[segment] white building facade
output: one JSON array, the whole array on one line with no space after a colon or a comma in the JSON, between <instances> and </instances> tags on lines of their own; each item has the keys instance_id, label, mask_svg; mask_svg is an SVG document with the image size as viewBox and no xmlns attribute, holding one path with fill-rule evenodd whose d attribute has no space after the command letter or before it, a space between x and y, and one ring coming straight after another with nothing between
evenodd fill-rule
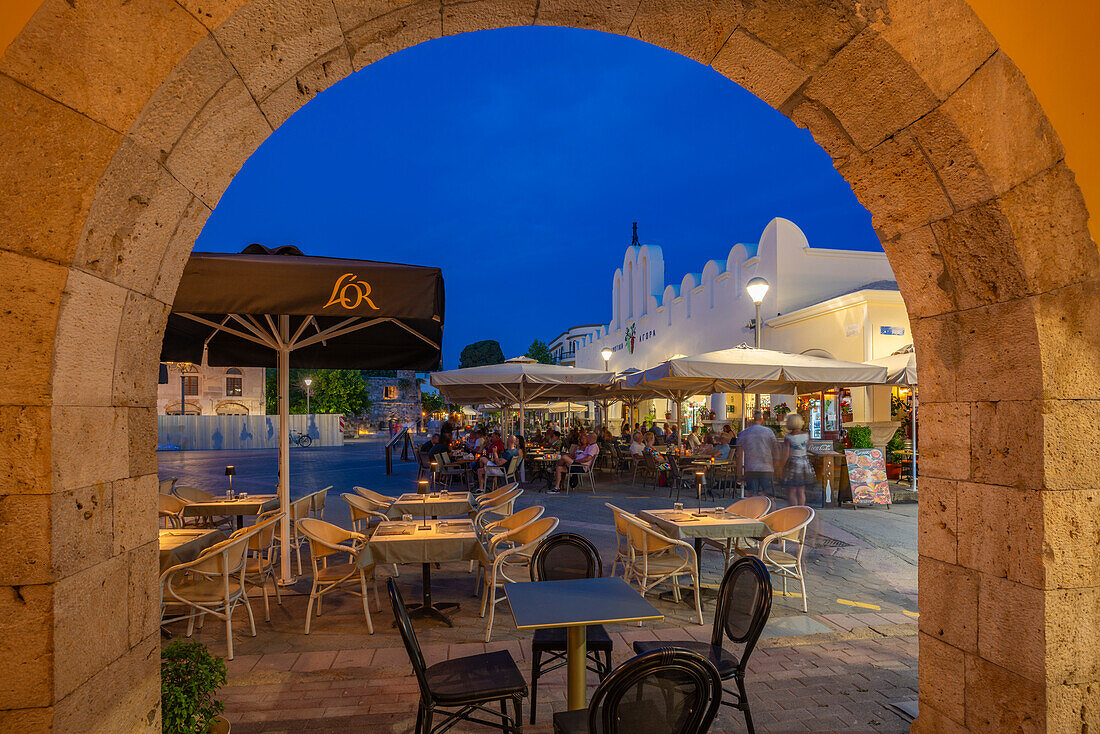
<instances>
[{"instance_id":1,"label":"white building facade","mask_svg":"<svg viewBox=\"0 0 1100 734\"><path fill-rule=\"evenodd\" d=\"M185 406L183 413L187 415L265 415L265 368L215 367L182 363L162 364L161 381L158 385L158 415L180 415L181 395Z\"/></svg>"},{"instance_id":2,"label":"white building facade","mask_svg":"<svg viewBox=\"0 0 1100 734\"><path fill-rule=\"evenodd\" d=\"M548 345L549 351L556 364L570 366L575 366L575 357L577 348L582 346L603 333L604 325L598 324L589 324L570 327L552 340Z\"/></svg>"},{"instance_id":3,"label":"white building facade","mask_svg":"<svg viewBox=\"0 0 1100 734\"><path fill-rule=\"evenodd\" d=\"M611 349L610 370L645 369L677 355L688 355L754 343L755 306L744 288L749 280L759 275L770 284L761 306L762 322L761 347L796 353L808 353L860 362L887 355L912 342L907 316L885 254L810 247L805 234L791 221L776 217L766 226L757 245L738 243L721 259L708 260L700 270L668 283L660 246L634 244L627 248L622 265L611 277L611 322L584 335L574 349L574 366L595 369L605 368L600 352L605 346ZM854 422L889 420L889 388L850 391ZM717 420L725 420L727 405L740 410L739 397L718 395L708 398ZM650 401L642 406L638 415L655 414L660 421L672 407L664 401ZM885 414L877 408L872 393L885 390ZM793 399L775 395L775 401L793 403Z\"/></svg>"}]
</instances>

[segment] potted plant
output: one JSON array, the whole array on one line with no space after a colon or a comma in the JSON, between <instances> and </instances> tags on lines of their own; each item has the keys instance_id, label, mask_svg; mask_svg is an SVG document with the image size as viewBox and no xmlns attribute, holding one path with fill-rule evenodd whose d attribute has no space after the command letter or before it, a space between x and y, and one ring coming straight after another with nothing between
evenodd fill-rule
<instances>
[{"instance_id":1,"label":"potted plant","mask_svg":"<svg viewBox=\"0 0 1100 734\"><path fill-rule=\"evenodd\" d=\"M218 689L227 682L225 662L215 657L200 643L175 640L163 649L161 654L162 730L165 734L229 734L230 723L220 715L225 706L215 698Z\"/></svg>"},{"instance_id":2,"label":"potted plant","mask_svg":"<svg viewBox=\"0 0 1100 734\"><path fill-rule=\"evenodd\" d=\"M866 426L852 426L846 429L847 439L847 447L854 449L868 449L873 448L871 427Z\"/></svg>"},{"instance_id":3,"label":"potted plant","mask_svg":"<svg viewBox=\"0 0 1100 734\"><path fill-rule=\"evenodd\" d=\"M787 415L791 412L791 408L785 404L780 404L775 407L775 412L777 420L782 423Z\"/></svg>"},{"instance_id":4,"label":"potted plant","mask_svg":"<svg viewBox=\"0 0 1100 734\"><path fill-rule=\"evenodd\" d=\"M666 411L665 415L665 419L667 420L671 420L672 416L672 412L670 411Z\"/></svg>"},{"instance_id":5,"label":"potted plant","mask_svg":"<svg viewBox=\"0 0 1100 734\"><path fill-rule=\"evenodd\" d=\"M886 461L885 466L888 479L896 481L901 478L902 464L903 458L898 454L904 447L903 429L899 428L895 433L886 446Z\"/></svg>"}]
</instances>

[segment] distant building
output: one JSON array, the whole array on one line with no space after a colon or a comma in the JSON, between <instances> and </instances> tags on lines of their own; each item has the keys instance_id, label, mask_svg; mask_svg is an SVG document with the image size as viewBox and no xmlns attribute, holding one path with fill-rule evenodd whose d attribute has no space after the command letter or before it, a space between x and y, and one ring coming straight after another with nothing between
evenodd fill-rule
<instances>
[{"instance_id":1,"label":"distant building","mask_svg":"<svg viewBox=\"0 0 1100 734\"><path fill-rule=\"evenodd\" d=\"M420 381L415 371L403 370L362 370L371 406L367 414L356 417L375 428L385 427L391 419L395 423L410 422L414 423L421 418L422 411Z\"/></svg>"},{"instance_id":2,"label":"distant building","mask_svg":"<svg viewBox=\"0 0 1100 734\"><path fill-rule=\"evenodd\" d=\"M188 415L262 415L266 413L265 394L265 370L261 368L215 367L185 363L162 363L158 391L157 413L163 415L179 415L181 411L181 398L184 404L184 413Z\"/></svg>"},{"instance_id":3,"label":"distant building","mask_svg":"<svg viewBox=\"0 0 1100 734\"><path fill-rule=\"evenodd\" d=\"M575 354L577 347L584 344L591 338L598 335L603 327L601 324L590 324L571 327L554 338L548 345L551 356L556 364L574 366L575 362Z\"/></svg>"}]
</instances>

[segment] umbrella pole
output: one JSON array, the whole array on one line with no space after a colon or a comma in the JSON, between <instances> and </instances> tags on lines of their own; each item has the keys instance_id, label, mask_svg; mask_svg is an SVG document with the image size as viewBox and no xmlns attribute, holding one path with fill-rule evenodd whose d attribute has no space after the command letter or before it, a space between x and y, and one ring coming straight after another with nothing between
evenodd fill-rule
<instances>
[{"instance_id":1,"label":"umbrella pole","mask_svg":"<svg viewBox=\"0 0 1100 734\"><path fill-rule=\"evenodd\" d=\"M745 392L742 386L741 394L742 412L741 431L745 430L746 426L746 413Z\"/></svg>"},{"instance_id":2,"label":"umbrella pole","mask_svg":"<svg viewBox=\"0 0 1100 734\"><path fill-rule=\"evenodd\" d=\"M295 579L291 576L290 551L290 521L289 478L289 376L290 351L289 315L279 315L279 342L277 374L279 421L279 475L278 494L279 506L284 513L280 526L280 585L291 585Z\"/></svg>"}]
</instances>

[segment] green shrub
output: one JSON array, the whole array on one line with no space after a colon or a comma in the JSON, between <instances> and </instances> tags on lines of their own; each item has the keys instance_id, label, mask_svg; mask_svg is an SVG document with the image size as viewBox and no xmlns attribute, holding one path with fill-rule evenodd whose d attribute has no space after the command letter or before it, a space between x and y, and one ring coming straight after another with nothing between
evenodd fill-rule
<instances>
[{"instance_id":1,"label":"green shrub","mask_svg":"<svg viewBox=\"0 0 1100 734\"><path fill-rule=\"evenodd\" d=\"M868 449L873 448L871 437L872 433L870 427L864 426L852 426L847 429L848 440L852 449Z\"/></svg>"},{"instance_id":2,"label":"green shrub","mask_svg":"<svg viewBox=\"0 0 1100 734\"><path fill-rule=\"evenodd\" d=\"M166 734L208 734L216 717L224 710L224 705L214 698L217 690L227 682L225 662L215 657L200 643L175 640L162 650L161 659L162 709L162 731Z\"/></svg>"}]
</instances>

